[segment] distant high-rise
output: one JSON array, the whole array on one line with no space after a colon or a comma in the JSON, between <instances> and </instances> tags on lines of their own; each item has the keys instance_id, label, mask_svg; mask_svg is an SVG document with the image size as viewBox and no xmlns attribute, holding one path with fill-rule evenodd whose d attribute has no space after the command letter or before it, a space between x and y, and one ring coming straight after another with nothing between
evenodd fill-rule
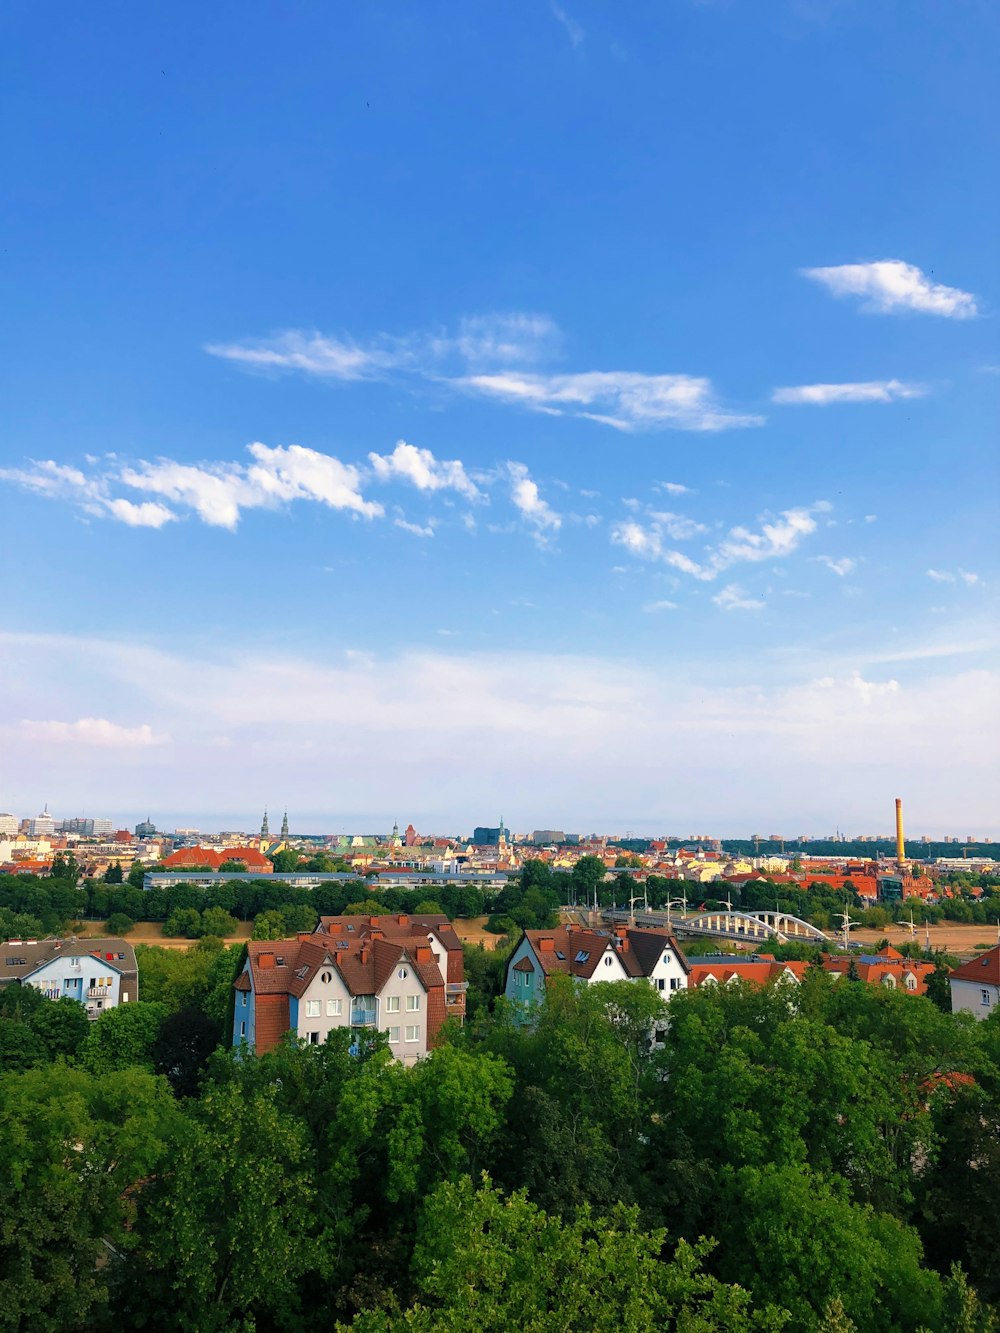
<instances>
[{"instance_id":1,"label":"distant high-rise","mask_svg":"<svg viewBox=\"0 0 1000 1333\"><path fill-rule=\"evenodd\" d=\"M16 836L18 831L19 824L16 816L9 813L0 813L0 836Z\"/></svg>"},{"instance_id":2,"label":"distant high-rise","mask_svg":"<svg viewBox=\"0 0 1000 1333\"><path fill-rule=\"evenodd\" d=\"M146 838L154 836L157 831L155 825L147 815L146 821L142 821L136 825L134 830L136 838Z\"/></svg>"},{"instance_id":3,"label":"distant high-rise","mask_svg":"<svg viewBox=\"0 0 1000 1333\"><path fill-rule=\"evenodd\" d=\"M33 837L49 837L55 833L55 821L48 811L46 804L41 814L29 821L29 834Z\"/></svg>"}]
</instances>

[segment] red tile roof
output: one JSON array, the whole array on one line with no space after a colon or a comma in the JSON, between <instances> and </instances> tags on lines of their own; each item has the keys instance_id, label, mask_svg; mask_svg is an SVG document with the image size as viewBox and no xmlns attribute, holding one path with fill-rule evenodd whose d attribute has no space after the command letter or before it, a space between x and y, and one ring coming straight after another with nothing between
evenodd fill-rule
<instances>
[{"instance_id":1,"label":"red tile roof","mask_svg":"<svg viewBox=\"0 0 1000 1333\"><path fill-rule=\"evenodd\" d=\"M966 981L977 982L988 985L1000 986L1000 944L951 971L951 978Z\"/></svg>"}]
</instances>

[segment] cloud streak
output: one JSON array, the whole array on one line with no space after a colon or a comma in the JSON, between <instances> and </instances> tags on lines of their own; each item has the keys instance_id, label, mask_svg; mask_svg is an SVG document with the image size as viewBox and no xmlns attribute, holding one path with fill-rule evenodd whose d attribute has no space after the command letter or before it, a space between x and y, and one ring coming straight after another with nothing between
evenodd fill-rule
<instances>
[{"instance_id":1,"label":"cloud streak","mask_svg":"<svg viewBox=\"0 0 1000 1333\"><path fill-rule=\"evenodd\" d=\"M771 395L772 402L779 404L805 404L823 406L840 403L865 403L874 402L885 403L924 396L928 392L924 385L891 380L830 384L816 384L776 388Z\"/></svg>"},{"instance_id":2,"label":"cloud streak","mask_svg":"<svg viewBox=\"0 0 1000 1333\"><path fill-rule=\"evenodd\" d=\"M835 297L857 296L862 298L862 310L882 314L906 310L956 319L974 318L978 313L976 298L970 293L934 282L917 267L896 258L872 262L800 269L803 275L820 283Z\"/></svg>"},{"instance_id":3,"label":"cloud streak","mask_svg":"<svg viewBox=\"0 0 1000 1333\"><path fill-rule=\"evenodd\" d=\"M763 425L762 416L736 412L718 404L709 379L679 374L659 375L625 371L595 372L554 375L509 372L466 376L454 383L474 393L558 417L567 414L602 423L623 432L669 428L689 431L710 432Z\"/></svg>"}]
</instances>

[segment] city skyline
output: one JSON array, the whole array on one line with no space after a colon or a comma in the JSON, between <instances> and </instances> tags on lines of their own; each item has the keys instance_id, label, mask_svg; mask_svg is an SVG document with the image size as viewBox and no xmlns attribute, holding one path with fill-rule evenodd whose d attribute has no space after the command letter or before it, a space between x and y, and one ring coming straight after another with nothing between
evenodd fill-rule
<instances>
[{"instance_id":1,"label":"city skyline","mask_svg":"<svg viewBox=\"0 0 1000 1333\"><path fill-rule=\"evenodd\" d=\"M751 832L880 828L898 791L915 834L1000 836L996 593L997 203L990 58L1000 19L985 7L881 6L778 0L759 6L683 1L609 14L593 3L494 12L442 6L230 15L181 5L184 22L114 4L99 25L65 4L12 16L4 103L21 128L8 159L5 418L0 474L8 594L0 637L0 804L31 816L44 802L68 818L99 801L127 816L225 828L270 793L325 827L389 828L395 813L429 829L468 828L495 810L511 825L662 832L665 827Z\"/></svg>"}]
</instances>

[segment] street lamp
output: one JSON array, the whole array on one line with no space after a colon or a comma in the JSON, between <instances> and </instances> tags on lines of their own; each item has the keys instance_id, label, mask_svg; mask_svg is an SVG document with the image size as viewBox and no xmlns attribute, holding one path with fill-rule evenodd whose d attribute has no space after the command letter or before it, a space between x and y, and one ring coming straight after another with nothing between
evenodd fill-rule
<instances>
[{"instance_id":1,"label":"street lamp","mask_svg":"<svg viewBox=\"0 0 1000 1333\"><path fill-rule=\"evenodd\" d=\"M671 924L671 909L675 906L682 906L684 915L687 915L687 898L685 894L683 897L667 900L665 905L667 918L667 925L669 930Z\"/></svg>"}]
</instances>

